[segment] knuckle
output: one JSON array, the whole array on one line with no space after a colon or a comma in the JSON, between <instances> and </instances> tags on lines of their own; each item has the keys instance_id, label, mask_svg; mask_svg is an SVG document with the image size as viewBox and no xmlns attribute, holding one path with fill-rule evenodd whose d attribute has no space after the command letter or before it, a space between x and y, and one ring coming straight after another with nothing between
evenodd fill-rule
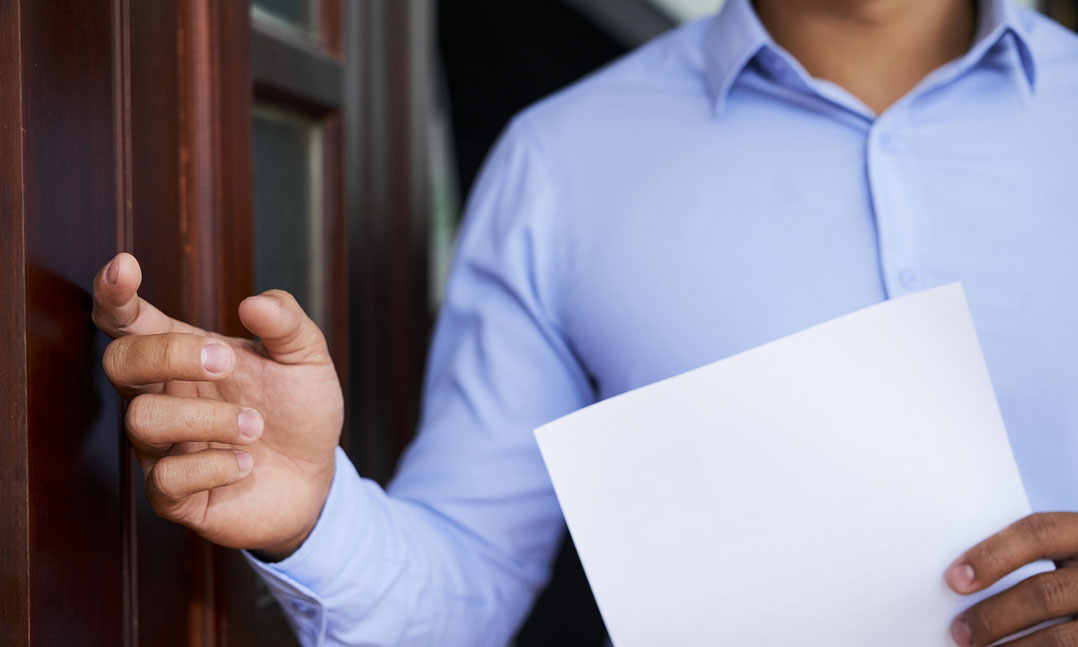
<instances>
[{"instance_id":1,"label":"knuckle","mask_svg":"<svg viewBox=\"0 0 1078 647\"><path fill-rule=\"evenodd\" d=\"M1065 624L1055 626L1044 630L1044 640L1040 641L1040 644L1050 647L1078 647L1078 631L1073 624Z\"/></svg>"},{"instance_id":2,"label":"knuckle","mask_svg":"<svg viewBox=\"0 0 1078 647\"><path fill-rule=\"evenodd\" d=\"M150 478L147 484L152 500L154 492L166 500L174 501L184 497L183 485L186 481L183 469L178 466L176 461L165 458L156 463L150 473Z\"/></svg>"},{"instance_id":3,"label":"knuckle","mask_svg":"<svg viewBox=\"0 0 1078 647\"><path fill-rule=\"evenodd\" d=\"M207 416L205 412L205 408L201 406L189 406L184 409L180 422L185 432L193 439L200 438L198 432L206 426Z\"/></svg>"},{"instance_id":4,"label":"knuckle","mask_svg":"<svg viewBox=\"0 0 1078 647\"><path fill-rule=\"evenodd\" d=\"M107 346L102 359L102 364L108 378L112 381L117 381L126 358L126 352L128 343L125 337L111 342Z\"/></svg>"},{"instance_id":5,"label":"knuckle","mask_svg":"<svg viewBox=\"0 0 1078 647\"><path fill-rule=\"evenodd\" d=\"M238 412L230 417L231 406L206 400L198 400L187 404L184 409L180 423L188 439L195 440L220 440L223 433L232 431L238 427Z\"/></svg>"},{"instance_id":6,"label":"knuckle","mask_svg":"<svg viewBox=\"0 0 1078 647\"><path fill-rule=\"evenodd\" d=\"M1042 610L1054 615L1065 613L1074 604L1070 599L1073 595L1071 586L1055 573L1047 573L1034 577L1031 581L1031 589L1032 601L1036 609Z\"/></svg>"},{"instance_id":7,"label":"knuckle","mask_svg":"<svg viewBox=\"0 0 1078 647\"><path fill-rule=\"evenodd\" d=\"M970 561L976 574L994 574L1006 572L1006 559L996 542L990 542L985 543L970 554Z\"/></svg>"},{"instance_id":8,"label":"knuckle","mask_svg":"<svg viewBox=\"0 0 1078 647\"><path fill-rule=\"evenodd\" d=\"M998 616L992 609L986 607L982 605L976 605L965 612L962 617L968 624L972 632L974 638L979 642L984 642L988 639L999 634L995 621Z\"/></svg>"},{"instance_id":9,"label":"knuckle","mask_svg":"<svg viewBox=\"0 0 1078 647\"><path fill-rule=\"evenodd\" d=\"M199 485L199 489L210 489L230 484L236 480L236 462L230 451L226 457L225 452L213 452L197 461L198 465L196 481Z\"/></svg>"},{"instance_id":10,"label":"knuckle","mask_svg":"<svg viewBox=\"0 0 1078 647\"><path fill-rule=\"evenodd\" d=\"M1037 543L1038 545L1050 542L1058 533L1059 525L1055 516L1048 513L1035 513L1023 519L1020 523L1023 533Z\"/></svg>"},{"instance_id":11,"label":"knuckle","mask_svg":"<svg viewBox=\"0 0 1078 647\"><path fill-rule=\"evenodd\" d=\"M201 484L208 480L215 478L219 470L216 464L218 461L212 460L211 456L194 456L184 463L182 471L184 479L188 482Z\"/></svg>"},{"instance_id":12,"label":"knuckle","mask_svg":"<svg viewBox=\"0 0 1078 647\"><path fill-rule=\"evenodd\" d=\"M214 430L220 434L224 434L230 437L239 435L239 412L231 406L223 405L217 405L208 411L206 415L208 427Z\"/></svg>"},{"instance_id":13,"label":"knuckle","mask_svg":"<svg viewBox=\"0 0 1078 647\"><path fill-rule=\"evenodd\" d=\"M229 451L228 456L221 454L215 455L211 461L207 461L210 467L208 476L213 480L215 484L230 483L235 479L237 469L235 459Z\"/></svg>"},{"instance_id":14,"label":"knuckle","mask_svg":"<svg viewBox=\"0 0 1078 647\"><path fill-rule=\"evenodd\" d=\"M144 439L147 433L153 426L152 422L153 418L153 401L145 395L141 395L132 399L128 406L125 418L125 426L131 439Z\"/></svg>"},{"instance_id":15,"label":"knuckle","mask_svg":"<svg viewBox=\"0 0 1078 647\"><path fill-rule=\"evenodd\" d=\"M183 358L184 345L178 336L170 334L163 335L159 348L159 360L166 368L170 374L174 374L184 366Z\"/></svg>"}]
</instances>

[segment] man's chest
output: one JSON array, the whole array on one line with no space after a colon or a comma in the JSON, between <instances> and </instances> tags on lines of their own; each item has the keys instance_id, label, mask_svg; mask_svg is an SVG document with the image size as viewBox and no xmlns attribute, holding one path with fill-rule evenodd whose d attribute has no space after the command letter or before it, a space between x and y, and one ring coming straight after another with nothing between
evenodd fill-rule
<instances>
[{"instance_id":1,"label":"man's chest","mask_svg":"<svg viewBox=\"0 0 1078 647\"><path fill-rule=\"evenodd\" d=\"M571 235L571 273L561 310L569 340L606 397L697 367L891 297L953 282L963 283L1023 473L1061 478L1067 460L1078 464L1078 201L1070 178L1078 168L1078 137L1070 153L1055 142L1018 133L979 146L941 146L932 129L908 128L900 135L835 138L832 146L784 144L785 155L742 156L740 164L697 149L659 174L628 181L623 196L583 207L589 215ZM1078 486L1038 485L1029 483L1035 507L1070 503L1078 510ZM692 182L676 176L679 165L713 164L714 178Z\"/></svg>"}]
</instances>

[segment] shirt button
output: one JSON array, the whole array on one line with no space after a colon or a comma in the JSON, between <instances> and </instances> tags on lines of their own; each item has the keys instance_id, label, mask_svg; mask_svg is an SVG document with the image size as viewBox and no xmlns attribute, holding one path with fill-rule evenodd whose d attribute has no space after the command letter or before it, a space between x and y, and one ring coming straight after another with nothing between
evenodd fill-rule
<instances>
[{"instance_id":1,"label":"shirt button","mask_svg":"<svg viewBox=\"0 0 1078 647\"><path fill-rule=\"evenodd\" d=\"M892 153L899 153L904 152L907 148L905 139L893 133L882 133L879 138L879 144L882 150Z\"/></svg>"},{"instance_id":2,"label":"shirt button","mask_svg":"<svg viewBox=\"0 0 1078 647\"><path fill-rule=\"evenodd\" d=\"M900 284L907 289L912 289L917 287L917 275L914 271L905 270L900 273L898 278Z\"/></svg>"}]
</instances>

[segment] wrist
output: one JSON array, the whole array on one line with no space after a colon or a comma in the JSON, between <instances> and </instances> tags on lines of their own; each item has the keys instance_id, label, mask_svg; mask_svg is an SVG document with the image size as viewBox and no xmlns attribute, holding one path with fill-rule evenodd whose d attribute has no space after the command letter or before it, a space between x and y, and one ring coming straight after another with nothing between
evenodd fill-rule
<instances>
[{"instance_id":1,"label":"wrist","mask_svg":"<svg viewBox=\"0 0 1078 647\"><path fill-rule=\"evenodd\" d=\"M334 463L330 462L328 470L325 475L314 480L322 485L316 488L312 495L312 503L308 509L315 511L308 519L296 532L291 533L284 538L248 551L259 560L270 563L281 562L291 556L302 547L316 527L326 504L332 485L335 472Z\"/></svg>"}]
</instances>

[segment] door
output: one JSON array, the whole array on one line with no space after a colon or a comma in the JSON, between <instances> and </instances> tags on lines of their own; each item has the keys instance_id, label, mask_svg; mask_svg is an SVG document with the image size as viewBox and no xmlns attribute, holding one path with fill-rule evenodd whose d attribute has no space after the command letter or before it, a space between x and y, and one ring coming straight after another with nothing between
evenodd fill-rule
<instances>
[{"instance_id":1,"label":"door","mask_svg":"<svg viewBox=\"0 0 1078 647\"><path fill-rule=\"evenodd\" d=\"M99 368L106 339L91 325L89 287L95 272L120 249L137 255L145 272L141 294L171 315L232 334L242 334L234 308L248 293L271 286L291 289L323 326L352 403L342 440L364 473L384 480L412 431L428 322L426 267L425 91L431 53L430 0L87 0L69 3L11 0L0 3L0 349L0 645L295 645L274 602L235 552L217 549L181 528L156 518L146 502L141 477L121 430L123 407Z\"/></svg>"}]
</instances>

